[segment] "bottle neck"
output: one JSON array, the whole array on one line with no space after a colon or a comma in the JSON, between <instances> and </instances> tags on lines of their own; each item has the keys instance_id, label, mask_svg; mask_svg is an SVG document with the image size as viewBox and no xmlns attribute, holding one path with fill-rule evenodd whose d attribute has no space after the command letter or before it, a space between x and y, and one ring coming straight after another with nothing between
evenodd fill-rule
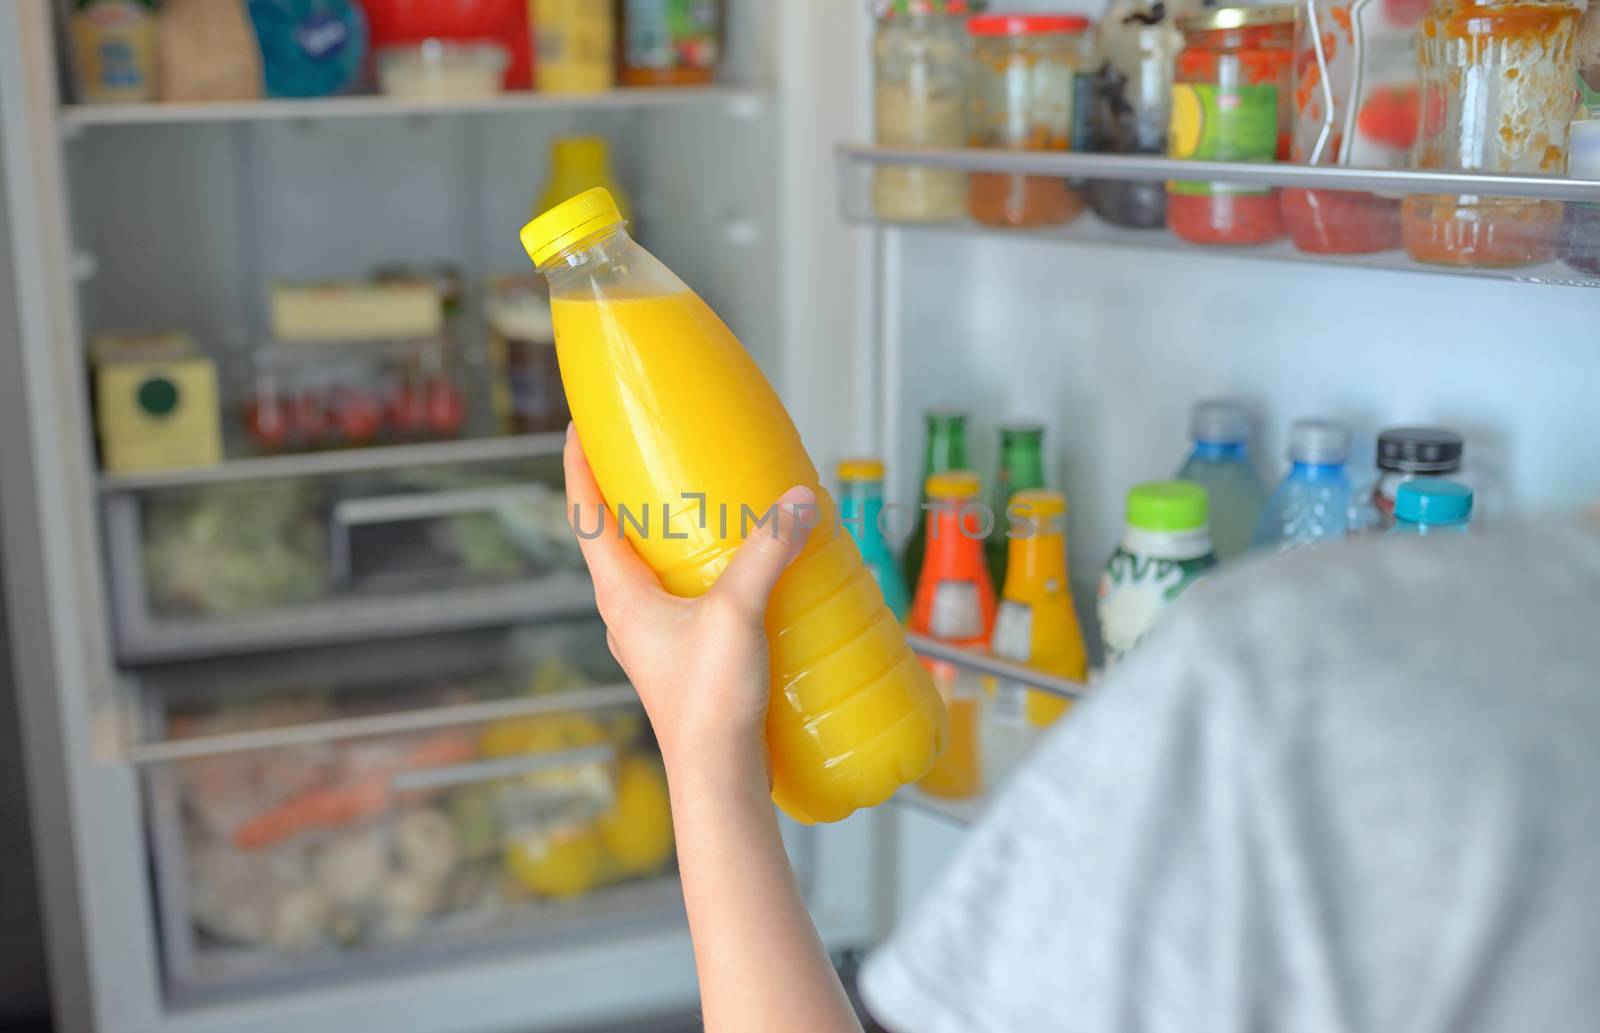
<instances>
[{"instance_id":1,"label":"bottle neck","mask_svg":"<svg viewBox=\"0 0 1600 1033\"><path fill-rule=\"evenodd\" d=\"M1292 464L1290 476L1297 479L1310 481L1341 480L1345 479L1345 465L1341 463L1317 463L1295 460Z\"/></svg>"},{"instance_id":2,"label":"bottle neck","mask_svg":"<svg viewBox=\"0 0 1600 1033\"><path fill-rule=\"evenodd\" d=\"M840 518L862 549L886 543L879 521L883 506L882 484L877 482L844 481L841 485L838 502Z\"/></svg>"},{"instance_id":3,"label":"bottle neck","mask_svg":"<svg viewBox=\"0 0 1600 1033\"><path fill-rule=\"evenodd\" d=\"M591 272L600 267L619 262L632 242L623 222L600 226L576 239L553 256L538 265L538 271L546 276L553 288L563 279L576 275Z\"/></svg>"},{"instance_id":4,"label":"bottle neck","mask_svg":"<svg viewBox=\"0 0 1600 1033\"><path fill-rule=\"evenodd\" d=\"M1002 456L1001 467L996 489L997 510L1003 510L1014 493L1045 487L1041 449L1036 445L1022 445L1010 449Z\"/></svg>"},{"instance_id":5,"label":"bottle neck","mask_svg":"<svg viewBox=\"0 0 1600 1033\"><path fill-rule=\"evenodd\" d=\"M927 543L924 564L924 577L931 575L937 580L976 580L979 573L988 578L982 552L984 523L981 504L970 500L929 500L935 507L928 510L926 523Z\"/></svg>"},{"instance_id":6,"label":"bottle neck","mask_svg":"<svg viewBox=\"0 0 1600 1033\"><path fill-rule=\"evenodd\" d=\"M1064 591L1066 587L1066 537L1062 531L1041 531L1024 538L1009 539L1005 592L1007 596L1033 595L1048 591Z\"/></svg>"},{"instance_id":7,"label":"bottle neck","mask_svg":"<svg viewBox=\"0 0 1600 1033\"><path fill-rule=\"evenodd\" d=\"M1203 441L1196 439L1194 443L1192 457L1197 460L1214 462L1229 461L1244 461L1247 457L1245 442L1217 442Z\"/></svg>"},{"instance_id":8,"label":"bottle neck","mask_svg":"<svg viewBox=\"0 0 1600 1033\"><path fill-rule=\"evenodd\" d=\"M930 425L924 467L925 476L968 467L964 427L958 424L938 423Z\"/></svg>"}]
</instances>

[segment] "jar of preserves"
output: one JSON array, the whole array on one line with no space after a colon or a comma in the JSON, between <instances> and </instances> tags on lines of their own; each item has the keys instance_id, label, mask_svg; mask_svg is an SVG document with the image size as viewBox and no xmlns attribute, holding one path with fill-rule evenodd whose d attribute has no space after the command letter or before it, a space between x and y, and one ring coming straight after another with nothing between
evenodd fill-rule
<instances>
[{"instance_id":1,"label":"jar of preserves","mask_svg":"<svg viewBox=\"0 0 1600 1033\"><path fill-rule=\"evenodd\" d=\"M884 146L959 148L966 144L966 0L881 0L876 6L878 25L874 40L874 83L875 141ZM967 179L964 173L926 167L878 166L872 178L872 204L878 218L907 221L933 221L959 219L965 212Z\"/></svg>"},{"instance_id":2,"label":"jar of preserves","mask_svg":"<svg viewBox=\"0 0 1600 1033\"><path fill-rule=\"evenodd\" d=\"M1176 61L1168 154L1175 158L1220 161L1269 162L1288 158L1293 107L1291 83L1295 9L1290 6L1209 8L1184 15L1177 20L1186 42ZM1285 230L1275 189L1209 181L1170 181L1168 185L1168 225L1181 239L1200 244L1236 245L1262 243L1282 236Z\"/></svg>"},{"instance_id":3,"label":"jar of preserves","mask_svg":"<svg viewBox=\"0 0 1600 1033\"><path fill-rule=\"evenodd\" d=\"M1575 37L1581 8L1560 0L1436 0L1418 28L1422 121L1415 164L1424 169L1560 175L1566 170L1569 122L1573 113L1576 75ZM1402 204L1402 235L1407 252L1416 261L1457 266L1512 267L1546 261L1553 256L1561 231L1562 207L1559 202L1476 195L1410 195Z\"/></svg>"},{"instance_id":4,"label":"jar of preserves","mask_svg":"<svg viewBox=\"0 0 1600 1033\"><path fill-rule=\"evenodd\" d=\"M1167 153L1171 94L1175 60L1184 40L1174 21L1181 13L1199 6L1198 0L1155 1L1115 0L1096 30L1102 61L1096 81L1093 107L1095 149L1109 153L1161 155ZM1166 224L1166 187L1160 181L1090 180L1084 188L1092 207L1101 218L1113 224L1131 228L1163 228Z\"/></svg>"},{"instance_id":5,"label":"jar of preserves","mask_svg":"<svg viewBox=\"0 0 1600 1033\"><path fill-rule=\"evenodd\" d=\"M1075 79L1083 63L1083 38L1091 23L1077 15L985 15L972 17L967 24L973 43L973 78L969 138L973 147L1015 150L1064 151L1071 149ZM1064 224L1079 216L1085 206L1081 197L1063 178L1002 173L974 173L969 177L968 213L981 224L1022 228Z\"/></svg>"},{"instance_id":6,"label":"jar of preserves","mask_svg":"<svg viewBox=\"0 0 1600 1033\"><path fill-rule=\"evenodd\" d=\"M1295 106L1291 150L1292 161L1306 164L1349 165L1357 139L1356 114L1364 109L1362 91L1377 39L1369 40L1365 16L1369 0L1301 0L1294 59ZM1399 201L1363 192L1291 188L1280 191L1281 212L1295 247L1303 252L1325 254L1364 254L1396 249L1400 246ZM1400 38L1389 32L1380 37L1387 42Z\"/></svg>"},{"instance_id":7,"label":"jar of preserves","mask_svg":"<svg viewBox=\"0 0 1600 1033\"><path fill-rule=\"evenodd\" d=\"M712 82L721 55L724 19L724 0L622 0L620 82L627 86L703 85Z\"/></svg>"}]
</instances>

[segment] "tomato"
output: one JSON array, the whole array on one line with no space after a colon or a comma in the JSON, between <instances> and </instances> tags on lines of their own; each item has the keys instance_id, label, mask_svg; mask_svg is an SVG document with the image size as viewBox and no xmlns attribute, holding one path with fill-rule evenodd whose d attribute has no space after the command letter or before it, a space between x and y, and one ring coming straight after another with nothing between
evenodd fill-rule
<instances>
[{"instance_id":1,"label":"tomato","mask_svg":"<svg viewBox=\"0 0 1600 1033\"><path fill-rule=\"evenodd\" d=\"M426 390L426 417L428 429L437 436L446 437L460 433L466 419L466 406L461 391L444 377L435 377L428 382Z\"/></svg>"},{"instance_id":2,"label":"tomato","mask_svg":"<svg viewBox=\"0 0 1600 1033\"><path fill-rule=\"evenodd\" d=\"M1420 110L1418 88L1415 84L1405 84L1375 88L1358 113L1357 124L1359 135L1387 148L1407 152L1413 145L1418 134ZM1430 106L1430 122L1436 121L1442 126L1444 114L1441 99Z\"/></svg>"},{"instance_id":3,"label":"tomato","mask_svg":"<svg viewBox=\"0 0 1600 1033\"><path fill-rule=\"evenodd\" d=\"M381 404L369 394L353 387L340 387L333 392L329 405L332 421L345 443L352 445L368 444L375 440L383 422L383 413Z\"/></svg>"},{"instance_id":4,"label":"tomato","mask_svg":"<svg viewBox=\"0 0 1600 1033\"><path fill-rule=\"evenodd\" d=\"M245 419L247 428L257 447L264 452L273 452L282 448L287 442L289 430L288 421L282 406L273 400L257 399L246 408Z\"/></svg>"}]
</instances>

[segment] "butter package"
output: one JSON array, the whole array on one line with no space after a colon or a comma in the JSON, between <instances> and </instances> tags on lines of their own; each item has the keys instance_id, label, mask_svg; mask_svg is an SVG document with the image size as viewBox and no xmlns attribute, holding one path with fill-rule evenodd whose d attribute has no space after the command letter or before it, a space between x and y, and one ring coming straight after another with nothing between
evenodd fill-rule
<instances>
[{"instance_id":1,"label":"butter package","mask_svg":"<svg viewBox=\"0 0 1600 1033\"><path fill-rule=\"evenodd\" d=\"M210 464L222 461L223 453L216 366L187 334L178 333L140 335L100 335L90 343L94 373L96 421L103 468L121 472Z\"/></svg>"}]
</instances>

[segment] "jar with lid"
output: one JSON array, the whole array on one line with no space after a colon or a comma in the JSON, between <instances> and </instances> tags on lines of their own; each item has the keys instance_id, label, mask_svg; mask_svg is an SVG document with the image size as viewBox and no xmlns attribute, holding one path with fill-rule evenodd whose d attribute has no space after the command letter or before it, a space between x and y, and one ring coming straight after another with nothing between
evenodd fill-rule
<instances>
[{"instance_id":1,"label":"jar with lid","mask_svg":"<svg viewBox=\"0 0 1600 1033\"><path fill-rule=\"evenodd\" d=\"M1562 253L1563 260L1571 269L1591 277L1600 277L1600 200L1596 203L1568 203L1565 207ZM1600 181L1600 118L1573 122L1570 130L1568 174L1571 178ZM1592 0L1592 10L1600 8L1600 0ZM1600 199L1600 182L1596 182L1596 197Z\"/></svg>"},{"instance_id":2,"label":"jar with lid","mask_svg":"<svg viewBox=\"0 0 1600 1033\"><path fill-rule=\"evenodd\" d=\"M1210 8L1180 16L1177 23L1185 41L1176 63L1168 154L1175 158L1220 161L1269 162L1288 158L1293 106L1291 73L1295 10L1292 6ZM1177 236L1192 243L1220 245L1261 244L1281 237L1285 230L1275 189L1219 182L1174 180L1167 184L1168 225Z\"/></svg>"},{"instance_id":3,"label":"jar with lid","mask_svg":"<svg viewBox=\"0 0 1600 1033\"><path fill-rule=\"evenodd\" d=\"M1114 0L1096 30L1101 59L1092 106L1095 149L1109 153L1162 155L1167 152L1171 93L1175 59L1184 39L1175 24L1177 16L1199 6L1198 0L1154 0ZM1097 216L1112 224L1132 228L1164 228L1166 224L1166 188L1162 182L1098 179L1087 182L1084 190Z\"/></svg>"},{"instance_id":4,"label":"jar with lid","mask_svg":"<svg viewBox=\"0 0 1600 1033\"><path fill-rule=\"evenodd\" d=\"M712 82L722 49L725 0L621 0L620 83L627 86L703 85ZM602 7L604 3L594 2L591 6Z\"/></svg>"},{"instance_id":5,"label":"jar with lid","mask_svg":"<svg viewBox=\"0 0 1600 1033\"><path fill-rule=\"evenodd\" d=\"M1071 149L1075 79L1083 64L1083 38L1091 23L1077 15L986 15L970 18L967 29L973 40L973 77L969 140L974 147L1015 150L1064 151ZM1084 206L1081 196L1063 178L1002 173L974 173L969 177L968 212L978 223L1022 228L1064 224L1080 215Z\"/></svg>"},{"instance_id":6,"label":"jar with lid","mask_svg":"<svg viewBox=\"0 0 1600 1033\"><path fill-rule=\"evenodd\" d=\"M489 332L493 407L499 427L504 433L522 434L564 431L571 417L558 366L548 290L542 277L502 277L491 281L486 313Z\"/></svg>"},{"instance_id":7,"label":"jar with lid","mask_svg":"<svg viewBox=\"0 0 1600 1033\"><path fill-rule=\"evenodd\" d=\"M1364 110L1363 84L1371 81L1373 53L1392 51L1403 38L1396 33L1375 34L1367 23L1368 0L1301 0L1293 72L1295 87L1291 159L1300 164L1349 165L1358 137L1356 114ZM1280 194L1282 214L1294 246L1301 251L1320 254L1364 254L1397 249L1400 245L1399 200L1356 191L1286 188Z\"/></svg>"},{"instance_id":8,"label":"jar with lid","mask_svg":"<svg viewBox=\"0 0 1600 1033\"><path fill-rule=\"evenodd\" d=\"M1555 175L1565 172L1576 75L1575 38L1581 7L1563 0L1436 0L1418 28L1422 120L1415 164L1424 169ZM1416 261L1457 266L1512 267L1545 261L1554 256L1561 229L1562 205L1558 202L1478 195L1409 195L1402 204L1402 236L1407 251Z\"/></svg>"},{"instance_id":9,"label":"jar with lid","mask_svg":"<svg viewBox=\"0 0 1600 1033\"><path fill-rule=\"evenodd\" d=\"M1381 431L1377 445L1377 464L1380 475L1372 490L1369 523L1381 530L1392 528L1395 521L1395 502L1401 485L1416 478L1458 477L1463 460L1463 438L1453 430L1431 427L1399 427Z\"/></svg>"},{"instance_id":10,"label":"jar with lid","mask_svg":"<svg viewBox=\"0 0 1600 1033\"><path fill-rule=\"evenodd\" d=\"M878 0L874 55L875 141L883 146L959 148L966 145L967 44L965 26L967 0ZM873 172L872 203L878 218L905 221L935 221L959 219L964 213L968 178L963 173L920 166L880 166Z\"/></svg>"}]
</instances>

